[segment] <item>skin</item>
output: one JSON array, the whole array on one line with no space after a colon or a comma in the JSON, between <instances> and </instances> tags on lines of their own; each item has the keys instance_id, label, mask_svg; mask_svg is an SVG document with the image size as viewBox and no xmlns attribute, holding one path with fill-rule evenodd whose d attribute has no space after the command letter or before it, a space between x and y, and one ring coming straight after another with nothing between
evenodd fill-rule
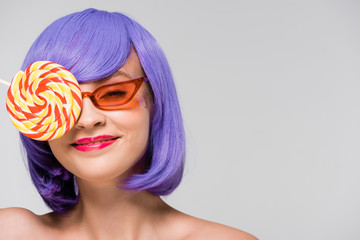
<instances>
[{"instance_id":1,"label":"skin","mask_svg":"<svg viewBox=\"0 0 360 240\"><path fill-rule=\"evenodd\" d=\"M133 173L139 171L137 164L145 152L148 138L152 108L152 99L146 84L142 84L135 98L123 109L115 111L105 111L96 108L88 98L84 99L80 117L75 126L62 137L49 142L51 149L61 164L76 176L81 196L77 205L66 215L60 215L53 213L42 215L36 215L28 210L20 208L0 209L0 239L78 239L82 240L109 239L127 240L134 239L142 240L157 239L175 240L180 239L221 239L252 240L257 238L247 233L230 227L196 218L175 210L164 202L161 198L146 191L136 192L120 189L121 180ZM80 84L81 90L91 92L99 86L110 83L145 76L136 53L132 51L126 63L119 70L116 76L96 82ZM103 149L89 152L81 152L73 148L70 144L79 138L96 136L105 134L109 134L122 137L113 144Z\"/></svg>"}]
</instances>

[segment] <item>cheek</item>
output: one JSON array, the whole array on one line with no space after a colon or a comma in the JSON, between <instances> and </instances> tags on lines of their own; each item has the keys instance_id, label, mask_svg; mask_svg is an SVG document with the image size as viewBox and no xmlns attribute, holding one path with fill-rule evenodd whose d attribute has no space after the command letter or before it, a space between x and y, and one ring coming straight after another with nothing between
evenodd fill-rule
<instances>
[{"instance_id":1,"label":"cheek","mask_svg":"<svg viewBox=\"0 0 360 240\"><path fill-rule=\"evenodd\" d=\"M151 105L147 96L143 94L138 94L142 97L135 97L128 103L123 106L117 111L109 111L108 116L112 123L117 126L120 130L124 129L125 131L129 131L142 133L147 135L149 131L150 121L150 117L152 109L152 105ZM141 89L141 93L145 90Z\"/></svg>"},{"instance_id":2,"label":"cheek","mask_svg":"<svg viewBox=\"0 0 360 240\"><path fill-rule=\"evenodd\" d=\"M49 141L49 145L51 150L55 157L60 163L62 165L66 168L67 168L67 162L69 162L68 154L64 154L64 153L68 153L71 149L71 146L67 143L71 140L66 139L65 137L66 135L64 136L54 140Z\"/></svg>"},{"instance_id":3,"label":"cheek","mask_svg":"<svg viewBox=\"0 0 360 240\"><path fill-rule=\"evenodd\" d=\"M124 133L127 140L131 140L131 143L134 142L140 143L145 141L146 143L148 138L150 125L150 116L149 111L145 108L141 107L138 101L136 109L132 109L131 111L118 111L114 112L110 118L113 124L116 128Z\"/></svg>"},{"instance_id":4,"label":"cheek","mask_svg":"<svg viewBox=\"0 0 360 240\"><path fill-rule=\"evenodd\" d=\"M112 118L112 125L114 125L116 129L123 133L124 135L123 141L124 145L123 151L118 152L122 155L123 158L128 158L127 160L134 163L141 158L144 154L146 150L148 142L149 137L150 121L150 114L147 108L139 107L135 110L131 111L124 111L114 112Z\"/></svg>"}]
</instances>

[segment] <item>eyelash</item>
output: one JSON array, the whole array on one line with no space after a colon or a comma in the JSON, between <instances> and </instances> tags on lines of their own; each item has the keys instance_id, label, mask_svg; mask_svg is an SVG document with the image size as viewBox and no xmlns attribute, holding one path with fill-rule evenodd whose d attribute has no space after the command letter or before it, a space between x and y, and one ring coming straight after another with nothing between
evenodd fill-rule
<instances>
[{"instance_id":1,"label":"eyelash","mask_svg":"<svg viewBox=\"0 0 360 240\"><path fill-rule=\"evenodd\" d=\"M100 97L102 98L106 96L107 96L122 95L120 96L126 95L126 92L122 91L112 91L108 92L104 95Z\"/></svg>"}]
</instances>

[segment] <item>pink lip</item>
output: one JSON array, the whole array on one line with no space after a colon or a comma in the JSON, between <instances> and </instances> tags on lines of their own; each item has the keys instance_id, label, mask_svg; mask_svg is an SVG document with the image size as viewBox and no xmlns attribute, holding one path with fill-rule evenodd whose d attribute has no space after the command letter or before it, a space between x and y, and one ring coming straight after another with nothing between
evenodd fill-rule
<instances>
[{"instance_id":1,"label":"pink lip","mask_svg":"<svg viewBox=\"0 0 360 240\"><path fill-rule=\"evenodd\" d=\"M85 152L90 151L99 150L111 145L112 144L120 138L115 136L109 135L100 135L102 136L98 136L90 138L83 138L79 139L71 144L74 148L80 151L84 151Z\"/></svg>"}]
</instances>

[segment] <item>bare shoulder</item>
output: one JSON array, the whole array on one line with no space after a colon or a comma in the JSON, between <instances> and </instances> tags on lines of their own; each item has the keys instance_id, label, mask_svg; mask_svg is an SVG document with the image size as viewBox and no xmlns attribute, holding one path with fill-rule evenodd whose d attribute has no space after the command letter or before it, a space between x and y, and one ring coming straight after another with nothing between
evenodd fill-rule
<instances>
[{"instance_id":1,"label":"bare shoulder","mask_svg":"<svg viewBox=\"0 0 360 240\"><path fill-rule=\"evenodd\" d=\"M182 213L178 211L177 217L177 221L174 221L177 229L181 228L182 235L180 233L178 239L195 240L216 240L220 239L233 240L257 240L259 239L247 232L232 227L217 223L205 220Z\"/></svg>"},{"instance_id":2,"label":"bare shoulder","mask_svg":"<svg viewBox=\"0 0 360 240\"><path fill-rule=\"evenodd\" d=\"M195 226L197 226L197 231L196 229L193 236L197 236L197 239L205 239L210 240L214 239L241 240L258 240L257 238L249 233L232 227L217 223L204 220L196 218L195 222Z\"/></svg>"},{"instance_id":3,"label":"bare shoulder","mask_svg":"<svg viewBox=\"0 0 360 240\"><path fill-rule=\"evenodd\" d=\"M22 208L7 208L3 209L0 209L0 239L28 239L33 236L36 237L39 232L40 232L41 228L41 222L39 217L35 214L29 210Z\"/></svg>"}]
</instances>

